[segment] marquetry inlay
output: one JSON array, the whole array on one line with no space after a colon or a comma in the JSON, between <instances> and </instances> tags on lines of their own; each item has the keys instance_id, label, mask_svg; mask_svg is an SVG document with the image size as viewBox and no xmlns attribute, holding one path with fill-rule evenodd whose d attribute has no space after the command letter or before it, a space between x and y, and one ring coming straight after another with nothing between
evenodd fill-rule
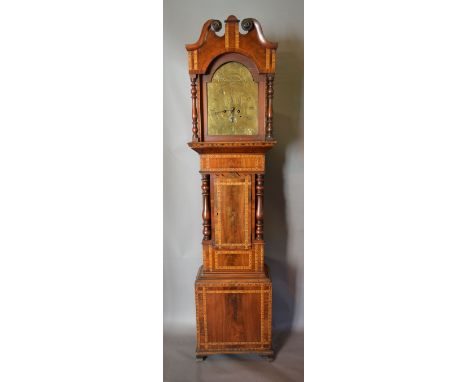
<instances>
[{"instance_id":1,"label":"marquetry inlay","mask_svg":"<svg viewBox=\"0 0 468 382\"><path fill-rule=\"evenodd\" d=\"M267 324L271 324L271 286L266 288L262 285L255 285L261 289L236 290L210 289L204 287L199 291L197 293L201 294L203 303L203 330L198 332L203 333L203 343L206 347L218 345L266 345L270 343L271 339L271 330L265 330L265 320ZM211 294L256 294L260 294L260 303L259 307L260 317L260 324L259 333L260 341L210 341L208 335L207 300L207 295ZM266 307L267 318L265 318L265 293L268 304Z\"/></svg>"},{"instance_id":2,"label":"marquetry inlay","mask_svg":"<svg viewBox=\"0 0 468 382\"><path fill-rule=\"evenodd\" d=\"M265 158L263 154L202 154L200 157L200 170L206 172L259 172L263 172L265 167Z\"/></svg>"},{"instance_id":3,"label":"marquetry inlay","mask_svg":"<svg viewBox=\"0 0 468 382\"><path fill-rule=\"evenodd\" d=\"M215 263L215 270L252 270L252 251L236 251L232 250L230 251L214 251ZM220 262L220 257L230 257L232 256L244 257L247 256L248 258L248 265L220 265L221 261Z\"/></svg>"},{"instance_id":4,"label":"marquetry inlay","mask_svg":"<svg viewBox=\"0 0 468 382\"><path fill-rule=\"evenodd\" d=\"M215 238L215 245L220 248L225 247L239 247L248 248L250 245L250 219L251 215L249 206L251 187L250 177L243 177L243 181L240 181L236 178L231 178L215 177L215 197L216 215ZM222 218L224 210L226 214L236 217L238 213L241 215L241 219L237 219L243 222L242 233L243 231L243 240L238 242L226 241L227 234L226 230L231 230L234 228L228 224L222 224ZM235 193L238 195L243 196L243 204L234 206L240 209L234 211L223 197L223 190L230 187L235 187L239 190Z\"/></svg>"}]
</instances>

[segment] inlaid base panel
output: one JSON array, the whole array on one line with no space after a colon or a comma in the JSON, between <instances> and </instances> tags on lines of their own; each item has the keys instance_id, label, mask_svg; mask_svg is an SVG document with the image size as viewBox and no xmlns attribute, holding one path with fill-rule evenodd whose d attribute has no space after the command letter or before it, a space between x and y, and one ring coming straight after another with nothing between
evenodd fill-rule
<instances>
[{"instance_id":1,"label":"inlaid base panel","mask_svg":"<svg viewBox=\"0 0 468 382\"><path fill-rule=\"evenodd\" d=\"M197 327L197 356L201 356L213 354L238 353L259 353L265 355L272 355L271 334L272 292L271 281L267 275L260 279L233 278L227 279L211 279L206 274L202 276L200 271L195 284Z\"/></svg>"}]
</instances>

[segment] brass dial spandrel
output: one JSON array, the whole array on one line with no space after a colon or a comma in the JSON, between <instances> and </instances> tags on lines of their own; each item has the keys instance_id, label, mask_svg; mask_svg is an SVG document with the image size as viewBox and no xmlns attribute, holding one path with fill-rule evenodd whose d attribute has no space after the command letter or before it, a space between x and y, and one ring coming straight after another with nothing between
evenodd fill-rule
<instances>
[{"instance_id":1,"label":"brass dial spandrel","mask_svg":"<svg viewBox=\"0 0 468 382\"><path fill-rule=\"evenodd\" d=\"M258 83L254 81L251 73L243 64L236 62L227 62L217 69L212 78L211 82L207 83L208 128L208 135L258 135Z\"/></svg>"}]
</instances>

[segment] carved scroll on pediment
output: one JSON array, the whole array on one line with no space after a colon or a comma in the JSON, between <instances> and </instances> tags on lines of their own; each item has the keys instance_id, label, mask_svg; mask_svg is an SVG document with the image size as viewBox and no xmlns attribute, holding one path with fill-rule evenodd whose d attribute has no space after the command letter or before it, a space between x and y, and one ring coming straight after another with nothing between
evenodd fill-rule
<instances>
[{"instance_id":1,"label":"carved scroll on pediment","mask_svg":"<svg viewBox=\"0 0 468 382\"><path fill-rule=\"evenodd\" d=\"M275 73L275 68L277 43L274 43L267 40L263 33L260 23L255 18L247 18L241 21L241 26L246 33L244 34L239 32L239 24L240 20L231 14L225 21L224 35L220 36L216 33L221 30L222 25L221 21L213 19L207 20L203 26L199 39L195 43L186 45L186 49L188 53L189 65L189 70L191 74L202 74L206 72L211 62L217 57L225 53L234 52L241 53L252 59L255 63L260 73Z\"/></svg>"}]
</instances>

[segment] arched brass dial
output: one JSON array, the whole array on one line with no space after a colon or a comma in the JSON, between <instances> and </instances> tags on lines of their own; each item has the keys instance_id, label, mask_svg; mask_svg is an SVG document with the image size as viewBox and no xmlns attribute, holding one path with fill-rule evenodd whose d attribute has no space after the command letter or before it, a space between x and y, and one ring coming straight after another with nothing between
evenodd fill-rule
<instances>
[{"instance_id":1,"label":"arched brass dial","mask_svg":"<svg viewBox=\"0 0 468 382\"><path fill-rule=\"evenodd\" d=\"M258 83L255 82L249 70L243 65L237 62L228 62L219 67L214 74L211 81L207 85L208 127L208 135L258 135Z\"/></svg>"}]
</instances>

